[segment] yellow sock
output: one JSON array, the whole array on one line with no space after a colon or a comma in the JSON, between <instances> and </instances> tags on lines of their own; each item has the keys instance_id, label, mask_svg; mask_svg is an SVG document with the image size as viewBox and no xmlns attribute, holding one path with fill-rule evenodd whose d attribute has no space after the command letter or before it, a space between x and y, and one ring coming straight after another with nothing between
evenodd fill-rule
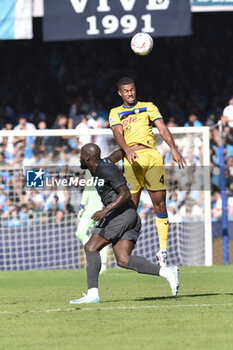
<instances>
[{"instance_id":1,"label":"yellow sock","mask_svg":"<svg viewBox=\"0 0 233 350\"><path fill-rule=\"evenodd\" d=\"M169 226L168 218L167 213L156 213L156 226L158 233L160 248L160 250L167 250L167 245Z\"/></svg>"}]
</instances>

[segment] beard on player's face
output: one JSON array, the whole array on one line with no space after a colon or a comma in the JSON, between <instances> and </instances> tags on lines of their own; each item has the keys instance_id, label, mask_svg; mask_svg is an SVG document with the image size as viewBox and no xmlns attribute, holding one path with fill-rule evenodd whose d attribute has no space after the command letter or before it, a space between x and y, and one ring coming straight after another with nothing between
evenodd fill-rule
<instances>
[{"instance_id":1,"label":"beard on player's face","mask_svg":"<svg viewBox=\"0 0 233 350\"><path fill-rule=\"evenodd\" d=\"M80 159L80 162L81 166L80 164L81 169L88 169L87 163L86 163L84 159Z\"/></svg>"}]
</instances>

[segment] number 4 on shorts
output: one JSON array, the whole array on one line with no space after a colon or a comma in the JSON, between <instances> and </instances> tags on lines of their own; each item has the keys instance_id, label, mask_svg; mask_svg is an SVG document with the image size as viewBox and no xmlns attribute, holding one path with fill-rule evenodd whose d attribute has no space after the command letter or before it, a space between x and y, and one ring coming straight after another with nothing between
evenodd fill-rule
<instances>
[{"instance_id":1,"label":"number 4 on shorts","mask_svg":"<svg viewBox=\"0 0 233 350\"><path fill-rule=\"evenodd\" d=\"M165 182L164 179L164 175L162 175L159 181L161 183L162 183L163 186Z\"/></svg>"}]
</instances>

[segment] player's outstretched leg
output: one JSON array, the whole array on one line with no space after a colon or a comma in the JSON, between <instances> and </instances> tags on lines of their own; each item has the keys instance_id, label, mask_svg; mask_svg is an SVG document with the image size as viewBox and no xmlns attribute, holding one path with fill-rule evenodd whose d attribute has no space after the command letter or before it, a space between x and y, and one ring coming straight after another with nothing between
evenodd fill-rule
<instances>
[{"instance_id":1,"label":"player's outstretched leg","mask_svg":"<svg viewBox=\"0 0 233 350\"><path fill-rule=\"evenodd\" d=\"M179 270L177 266L166 267L166 266L161 267L157 264L153 264L144 258L139 256L130 256L128 264L127 269L135 270L139 273L146 274L157 275L166 278L170 286L172 293L173 296L176 296L178 292L179 284L178 273L179 275Z\"/></svg>"},{"instance_id":2,"label":"player's outstretched leg","mask_svg":"<svg viewBox=\"0 0 233 350\"><path fill-rule=\"evenodd\" d=\"M177 266L165 267L167 266L161 267L157 264L154 264L145 259L144 257L131 255L134 245L133 241L121 240L114 247L114 253L116 257L118 265L125 268L136 271L138 273L154 275L160 276L166 278L170 286L173 296L177 295L179 286L179 281L178 276L179 270Z\"/></svg>"}]
</instances>

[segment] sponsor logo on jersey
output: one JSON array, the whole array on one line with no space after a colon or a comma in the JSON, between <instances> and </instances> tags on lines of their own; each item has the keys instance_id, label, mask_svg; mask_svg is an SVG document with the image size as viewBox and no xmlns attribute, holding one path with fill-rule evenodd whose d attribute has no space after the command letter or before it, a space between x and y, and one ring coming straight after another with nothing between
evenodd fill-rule
<instances>
[{"instance_id":1,"label":"sponsor logo on jersey","mask_svg":"<svg viewBox=\"0 0 233 350\"><path fill-rule=\"evenodd\" d=\"M127 126L128 125L137 120L137 116L130 116L129 118L124 120L122 123L123 127Z\"/></svg>"}]
</instances>

